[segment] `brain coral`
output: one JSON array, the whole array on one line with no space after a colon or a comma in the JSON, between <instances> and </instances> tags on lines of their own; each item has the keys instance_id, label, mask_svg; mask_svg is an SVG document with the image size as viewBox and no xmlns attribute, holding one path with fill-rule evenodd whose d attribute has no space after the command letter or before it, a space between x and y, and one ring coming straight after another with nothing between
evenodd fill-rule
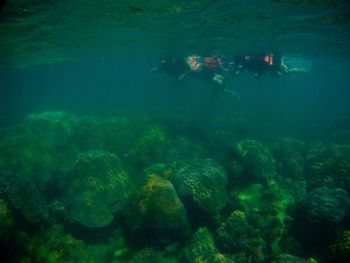
<instances>
[{"instance_id":1,"label":"brain coral","mask_svg":"<svg viewBox=\"0 0 350 263\"><path fill-rule=\"evenodd\" d=\"M88 191L76 197L73 203L71 210L72 218L76 221L87 227L91 228L95 228L102 227L108 224L113 220L113 216L109 208L106 203L102 201L98 195L92 192Z\"/></svg>"},{"instance_id":2,"label":"brain coral","mask_svg":"<svg viewBox=\"0 0 350 263\"><path fill-rule=\"evenodd\" d=\"M184 261L189 263L196 262L207 262L207 259L213 255L217 254L218 252L217 248L215 247L215 243L213 238L210 232L207 228L203 227L197 230L193 235L191 240L189 244L182 250L181 255Z\"/></svg>"},{"instance_id":3,"label":"brain coral","mask_svg":"<svg viewBox=\"0 0 350 263\"><path fill-rule=\"evenodd\" d=\"M117 155L104 151L88 151L80 154L67 170L61 179L60 186L64 195L65 200L71 208L71 212L73 219L88 227L96 226L100 227L112 220L111 216L114 212L121 211L126 203L129 195L129 178L127 173L123 168L120 160ZM104 215L102 220L99 219L94 209ZM84 208L89 212L80 211ZM108 212L104 209L108 207ZM94 217L96 221L93 222Z\"/></svg>"},{"instance_id":4,"label":"brain coral","mask_svg":"<svg viewBox=\"0 0 350 263\"><path fill-rule=\"evenodd\" d=\"M227 179L225 171L214 161L210 159L196 159L192 161L180 163L177 167L171 179L181 199L182 198L188 200L206 212L214 213L220 210L225 204L227 198L226 187Z\"/></svg>"},{"instance_id":5,"label":"brain coral","mask_svg":"<svg viewBox=\"0 0 350 263\"><path fill-rule=\"evenodd\" d=\"M147 179L130 199L130 202L126 212L127 221L130 226L135 229L141 228L142 229L186 229L188 225L186 212L183 205L176 192L171 182L163 179L155 175L149 175Z\"/></svg>"},{"instance_id":6,"label":"brain coral","mask_svg":"<svg viewBox=\"0 0 350 263\"><path fill-rule=\"evenodd\" d=\"M309 193L305 201L305 207L306 209L305 214L306 218L309 222L326 223L339 223L345 217L348 212L349 206L348 194L343 190L339 188L331 189L325 187L321 187L313 190Z\"/></svg>"}]
</instances>

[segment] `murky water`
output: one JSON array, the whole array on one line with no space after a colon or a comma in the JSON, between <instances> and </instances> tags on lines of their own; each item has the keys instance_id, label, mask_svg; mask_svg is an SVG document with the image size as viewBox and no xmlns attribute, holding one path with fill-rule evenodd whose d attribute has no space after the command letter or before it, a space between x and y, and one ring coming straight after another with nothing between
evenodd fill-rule
<instances>
[{"instance_id":1,"label":"murky water","mask_svg":"<svg viewBox=\"0 0 350 263\"><path fill-rule=\"evenodd\" d=\"M284 0L186 1L42 0L0 0L0 262L160 262L210 263L223 262L349 262L350 222L350 119L349 62L350 6L347 0Z\"/></svg>"}]
</instances>

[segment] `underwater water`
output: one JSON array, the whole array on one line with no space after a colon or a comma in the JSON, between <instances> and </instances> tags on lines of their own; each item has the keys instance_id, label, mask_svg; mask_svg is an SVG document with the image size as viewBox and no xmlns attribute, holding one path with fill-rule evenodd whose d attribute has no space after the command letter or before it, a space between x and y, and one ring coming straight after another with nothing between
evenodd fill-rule
<instances>
[{"instance_id":1,"label":"underwater water","mask_svg":"<svg viewBox=\"0 0 350 263\"><path fill-rule=\"evenodd\" d=\"M119 0L7 0L0 3L0 262L132 262L210 263L239 262L350 262L350 3L346 0L165 0L161 1ZM166 64L175 58L180 64ZM206 58L214 59L214 64L207 63ZM258 60L242 60L251 57ZM199 65L199 71L191 67Z\"/></svg>"}]
</instances>

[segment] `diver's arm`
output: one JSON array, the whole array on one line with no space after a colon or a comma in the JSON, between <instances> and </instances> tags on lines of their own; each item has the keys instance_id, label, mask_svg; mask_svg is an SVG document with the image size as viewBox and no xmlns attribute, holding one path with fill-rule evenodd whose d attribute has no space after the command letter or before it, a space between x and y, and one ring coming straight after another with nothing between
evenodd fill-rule
<instances>
[{"instance_id":1,"label":"diver's arm","mask_svg":"<svg viewBox=\"0 0 350 263\"><path fill-rule=\"evenodd\" d=\"M290 68L289 70L288 68L288 72L289 74L296 73L307 73L308 71L308 70L301 68Z\"/></svg>"},{"instance_id":2,"label":"diver's arm","mask_svg":"<svg viewBox=\"0 0 350 263\"><path fill-rule=\"evenodd\" d=\"M240 94L237 92L233 91L229 89L223 89L223 91L233 96L238 100L240 100Z\"/></svg>"},{"instance_id":3,"label":"diver's arm","mask_svg":"<svg viewBox=\"0 0 350 263\"><path fill-rule=\"evenodd\" d=\"M285 74L302 73L307 73L308 71L308 70L304 68L299 68L295 67L293 68L289 68L283 61L283 57L280 65L280 68L281 72Z\"/></svg>"},{"instance_id":4,"label":"diver's arm","mask_svg":"<svg viewBox=\"0 0 350 263\"><path fill-rule=\"evenodd\" d=\"M191 73L192 73L192 70L189 71L184 73L180 75L179 74L178 80L180 81L184 79L186 77Z\"/></svg>"}]
</instances>

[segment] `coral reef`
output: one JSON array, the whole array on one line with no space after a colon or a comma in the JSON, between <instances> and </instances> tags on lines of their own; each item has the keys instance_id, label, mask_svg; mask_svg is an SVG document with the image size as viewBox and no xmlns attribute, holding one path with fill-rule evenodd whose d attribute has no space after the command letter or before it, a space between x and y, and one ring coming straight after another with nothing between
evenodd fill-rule
<instances>
[{"instance_id":1,"label":"coral reef","mask_svg":"<svg viewBox=\"0 0 350 263\"><path fill-rule=\"evenodd\" d=\"M145 122L145 120L129 119L128 117L121 115L117 115L109 118L100 118L92 116L80 118L74 138L74 142L79 149L84 151L91 150L105 150L118 155L124 155L126 154L141 132Z\"/></svg>"},{"instance_id":2,"label":"coral reef","mask_svg":"<svg viewBox=\"0 0 350 263\"><path fill-rule=\"evenodd\" d=\"M103 201L97 193L89 191L85 191L71 200L72 204L70 214L71 212L71 218L76 221L89 228L97 228L102 227L109 224L113 219L113 215L107 204Z\"/></svg>"},{"instance_id":3,"label":"coral reef","mask_svg":"<svg viewBox=\"0 0 350 263\"><path fill-rule=\"evenodd\" d=\"M205 261L203 262L210 263L232 263L237 262L234 259L225 255L220 253L217 253L212 255Z\"/></svg>"},{"instance_id":4,"label":"coral reef","mask_svg":"<svg viewBox=\"0 0 350 263\"><path fill-rule=\"evenodd\" d=\"M332 189L324 187L320 187L309 192L304 200L297 203L290 210L290 215L293 219L289 227L289 240L295 239L298 242L294 246L294 252L303 251L303 254L310 255L316 254L324 260L329 254L328 250L341 226L345 224L347 220L349 211L349 198L347 193L343 189L335 188Z\"/></svg>"},{"instance_id":5,"label":"coral reef","mask_svg":"<svg viewBox=\"0 0 350 263\"><path fill-rule=\"evenodd\" d=\"M198 159L187 162L179 163L176 167L173 175L171 179L180 197L184 200L189 200L190 205L195 205L204 211L210 213L217 213L225 204L227 199L226 186L227 181L225 172L216 162L211 159Z\"/></svg>"},{"instance_id":6,"label":"coral reef","mask_svg":"<svg viewBox=\"0 0 350 263\"><path fill-rule=\"evenodd\" d=\"M246 216L243 211L238 210L234 210L229 216L220 226L217 231L217 236L220 243L224 248L232 250L236 252L241 251L246 247L244 243L247 237L251 235L253 231L253 227L248 223Z\"/></svg>"},{"instance_id":7,"label":"coral reef","mask_svg":"<svg viewBox=\"0 0 350 263\"><path fill-rule=\"evenodd\" d=\"M27 133L23 130L19 130L17 133L15 132L8 135L0 144L0 169L6 170L10 170L16 173L19 177L32 180L40 189L45 188L48 183L52 180L54 174L57 170L59 166L59 153L56 152L54 147L46 144L39 138Z\"/></svg>"},{"instance_id":8,"label":"coral reef","mask_svg":"<svg viewBox=\"0 0 350 263\"><path fill-rule=\"evenodd\" d=\"M231 167L230 169L231 171L230 175L233 177L232 181L242 181L248 183L254 182L258 182L267 183L268 181L273 179L276 175L275 161L273 157L268 148L258 141L254 140L242 140L234 145L232 156Z\"/></svg>"},{"instance_id":9,"label":"coral reef","mask_svg":"<svg viewBox=\"0 0 350 263\"><path fill-rule=\"evenodd\" d=\"M155 175L149 175L145 182L140 187L130 199L130 203L125 214L126 214L127 223L134 229L176 229L180 231L186 230L188 225L186 212L183 205L176 192L174 187L170 181L161 178Z\"/></svg>"},{"instance_id":10,"label":"coral reef","mask_svg":"<svg viewBox=\"0 0 350 263\"><path fill-rule=\"evenodd\" d=\"M311 189L323 186L331 188L343 188L348 191L350 190L350 146L335 145L327 146L323 144L315 144L312 148L308 153L307 158L307 172L308 188Z\"/></svg>"},{"instance_id":11,"label":"coral reef","mask_svg":"<svg viewBox=\"0 0 350 263\"><path fill-rule=\"evenodd\" d=\"M350 232L349 230L345 230L338 234L338 236L333 244L330 245L329 250L330 253L329 258L330 262L349 262L350 260Z\"/></svg>"},{"instance_id":12,"label":"coral reef","mask_svg":"<svg viewBox=\"0 0 350 263\"><path fill-rule=\"evenodd\" d=\"M223 248L232 253L244 253L246 258L250 257L259 262L264 262L264 256L263 251L265 247L265 243L259 235L257 231L252 227L248 221L246 216L243 212L239 210L235 210L222 223L217 230L217 238L219 243Z\"/></svg>"},{"instance_id":13,"label":"coral reef","mask_svg":"<svg viewBox=\"0 0 350 263\"><path fill-rule=\"evenodd\" d=\"M271 149L272 147L272 153L276 161L277 171L281 176L291 178L299 178L303 176L306 156L306 147L303 141L302 141L288 137L282 137L272 144Z\"/></svg>"},{"instance_id":14,"label":"coral reef","mask_svg":"<svg viewBox=\"0 0 350 263\"><path fill-rule=\"evenodd\" d=\"M117 155L104 151L89 151L79 154L76 160L72 162L69 168L62 175L60 185L61 190L64 194L64 201L71 207L70 211L73 219L85 226L90 227L103 226L112 220L112 214L122 210L127 201L129 193L129 178L127 173L122 166L121 162Z\"/></svg>"},{"instance_id":15,"label":"coral reef","mask_svg":"<svg viewBox=\"0 0 350 263\"><path fill-rule=\"evenodd\" d=\"M75 116L64 112L60 112L46 112L37 114L33 114L26 117L24 124L29 131L31 133L41 139L45 144L58 147L63 147L67 146L72 138L78 124L78 118Z\"/></svg>"},{"instance_id":16,"label":"coral reef","mask_svg":"<svg viewBox=\"0 0 350 263\"><path fill-rule=\"evenodd\" d=\"M198 263L203 262L208 262L207 260L214 255L218 254L218 251L215 245L214 239L210 232L207 228L203 227L198 229L193 235L188 245L183 249L181 253L181 257L184 262L192 263L194 262Z\"/></svg>"},{"instance_id":17,"label":"coral reef","mask_svg":"<svg viewBox=\"0 0 350 263\"><path fill-rule=\"evenodd\" d=\"M70 157L76 156L77 150L73 142L78 125L79 120L77 116L62 112L46 112L38 114L34 114L27 116L21 125L10 131L0 143L0 169L12 170L20 177L32 180L35 185L40 189L45 189L52 181L54 175L62 164Z\"/></svg>"},{"instance_id":18,"label":"coral reef","mask_svg":"<svg viewBox=\"0 0 350 263\"><path fill-rule=\"evenodd\" d=\"M80 262L78 263L88 262L90 263L95 262L94 258L92 257L83 241L75 239L72 235L64 233L63 227L59 225L54 225L47 231L45 230L38 233L34 238L27 235L22 236L22 242L26 251L28 255L24 262L42 262L46 263L63 262Z\"/></svg>"},{"instance_id":19,"label":"coral reef","mask_svg":"<svg viewBox=\"0 0 350 263\"><path fill-rule=\"evenodd\" d=\"M9 204L19 211L21 215L25 218L31 223L41 223L45 222L48 218L48 209L45 198L43 196L32 182L28 179L20 178L14 174L10 172L0 172L0 194L6 197L7 200L9 200Z\"/></svg>"},{"instance_id":20,"label":"coral reef","mask_svg":"<svg viewBox=\"0 0 350 263\"><path fill-rule=\"evenodd\" d=\"M277 256L273 263L317 263L317 261L311 258L307 260L305 260L299 257L287 254L284 254Z\"/></svg>"},{"instance_id":21,"label":"coral reef","mask_svg":"<svg viewBox=\"0 0 350 263\"><path fill-rule=\"evenodd\" d=\"M336 189L330 189L325 187L321 187L313 190L308 194L305 203L305 217L309 223L317 223L321 224L326 223L337 223L341 222L348 213L350 206L348 194L343 190L338 188Z\"/></svg>"},{"instance_id":22,"label":"coral reef","mask_svg":"<svg viewBox=\"0 0 350 263\"><path fill-rule=\"evenodd\" d=\"M154 250L150 248L145 248L135 253L135 255L127 262L132 263L155 263L160 262L160 255Z\"/></svg>"},{"instance_id":23,"label":"coral reef","mask_svg":"<svg viewBox=\"0 0 350 263\"><path fill-rule=\"evenodd\" d=\"M164 147L168 139L168 137L164 130L157 126L151 126L146 129L140 137L136 141L131 153L132 154L136 155L136 157L143 166L152 164L161 161L162 153Z\"/></svg>"},{"instance_id":24,"label":"coral reef","mask_svg":"<svg viewBox=\"0 0 350 263\"><path fill-rule=\"evenodd\" d=\"M0 250L0 257L13 262L162 262L173 263L294 262L315 263L314 258L302 259L297 256L308 257L314 256L322 262L348 262L350 253L349 215L350 203L350 149L349 145L326 144L317 140L306 143L294 137L277 137L263 142L256 139L267 136L261 133L264 127L259 127L257 131L249 131L252 125L236 117L228 123L215 121L216 125L203 120L203 127L191 121L171 121L158 118L154 120L144 115L85 116L81 117L62 112L44 112L26 117L20 124L1 131L0 148L0 240L3 246Z\"/></svg>"},{"instance_id":25,"label":"coral reef","mask_svg":"<svg viewBox=\"0 0 350 263\"><path fill-rule=\"evenodd\" d=\"M157 175L162 178L168 180L171 176L173 172L173 168L170 166L160 163L156 163L152 165L145 168L143 172L143 178L147 178L147 176L152 175Z\"/></svg>"}]
</instances>

